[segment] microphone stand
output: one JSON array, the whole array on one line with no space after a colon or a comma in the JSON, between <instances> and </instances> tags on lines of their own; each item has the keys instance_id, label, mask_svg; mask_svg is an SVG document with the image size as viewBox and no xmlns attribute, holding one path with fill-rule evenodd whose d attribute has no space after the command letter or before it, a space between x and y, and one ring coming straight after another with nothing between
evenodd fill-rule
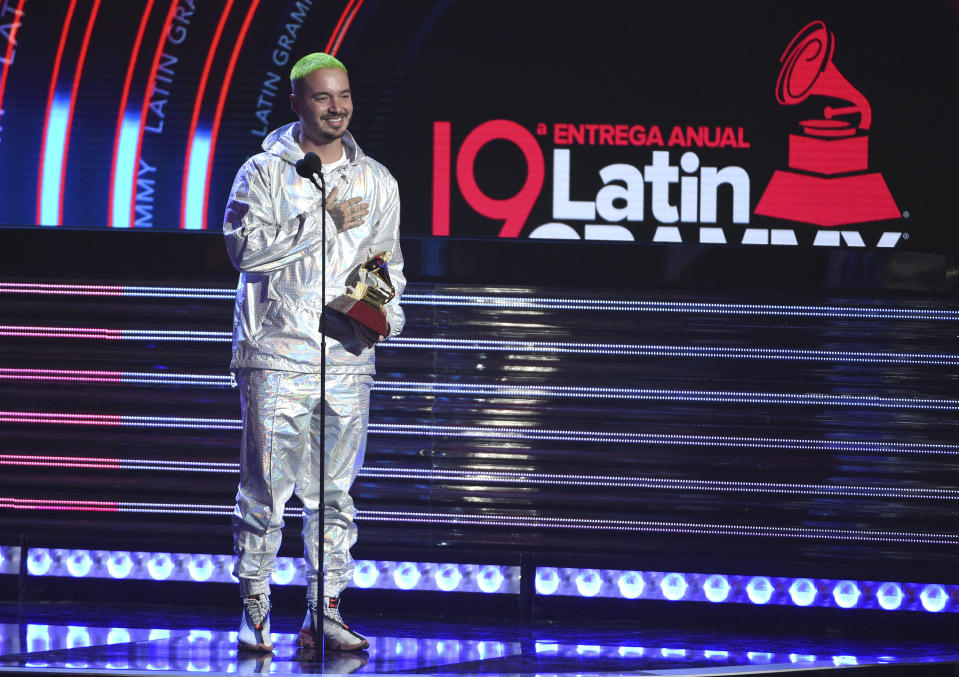
<instances>
[{"instance_id":1,"label":"microphone stand","mask_svg":"<svg viewBox=\"0 0 959 677\"><path fill-rule=\"evenodd\" d=\"M325 475L326 397L326 373L327 351L326 334L324 324L326 313L327 246L326 235L326 187L324 174L321 169L317 174L319 175L321 196L321 233L322 237L321 252L322 259L321 270L321 291L322 307L320 317L321 351L322 355L321 368L321 401L320 424L321 431L320 450L320 466L319 481L320 487L318 531L318 604L316 627L319 661L322 666L325 661L325 641L323 637L323 623L325 616L325 525Z\"/></svg>"},{"instance_id":2,"label":"microphone stand","mask_svg":"<svg viewBox=\"0 0 959 677\"><path fill-rule=\"evenodd\" d=\"M296 163L296 171L301 177L309 179L321 193L321 290L322 306L319 322L321 353L320 389L321 395L320 428L319 498L317 534L318 582L317 616L310 620L315 623L316 639L319 644L318 656L321 665L325 660L325 643L322 637L322 622L325 615L322 609L325 586L325 476L326 390L326 334L324 325L326 300L327 255L326 220L326 186L321 164L317 155L309 152L316 160L316 166L305 157ZM311 469L315 470L316 464L311 450ZM315 176L320 176L317 184Z\"/></svg>"}]
</instances>

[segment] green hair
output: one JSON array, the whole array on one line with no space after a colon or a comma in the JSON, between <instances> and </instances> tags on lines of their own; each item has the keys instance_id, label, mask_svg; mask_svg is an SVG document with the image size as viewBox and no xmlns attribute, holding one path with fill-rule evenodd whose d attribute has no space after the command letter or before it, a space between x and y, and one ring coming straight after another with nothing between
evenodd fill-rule
<instances>
[{"instance_id":1,"label":"green hair","mask_svg":"<svg viewBox=\"0 0 959 677\"><path fill-rule=\"evenodd\" d=\"M291 70L290 76L291 84L295 86L296 81L301 80L314 71L324 68L337 68L347 72L346 68L342 62L333 56L319 52L315 52L307 55L298 60L294 65Z\"/></svg>"}]
</instances>

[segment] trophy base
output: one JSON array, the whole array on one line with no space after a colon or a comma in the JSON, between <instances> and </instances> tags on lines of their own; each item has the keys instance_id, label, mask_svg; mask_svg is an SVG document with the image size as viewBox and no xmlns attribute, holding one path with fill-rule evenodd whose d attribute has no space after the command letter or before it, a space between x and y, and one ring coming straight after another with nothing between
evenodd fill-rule
<instances>
[{"instance_id":1,"label":"trophy base","mask_svg":"<svg viewBox=\"0 0 959 677\"><path fill-rule=\"evenodd\" d=\"M901 218L901 214L885 182L879 173L867 173L833 177L813 176L785 170L776 170L754 211L755 214L828 227L849 224Z\"/></svg>"},{"instance_id":2,"label":"trophy base","mask_svg":"<svg viewBox=\"0 0 959 677\"><path fill-rule=\"evenodd\" d=\"M346 316L360 323L385 337L388 332L388 323L384 313L368 304L346 295L341 295L329 303L326 308Z\"/></svg>"}]
</instances>

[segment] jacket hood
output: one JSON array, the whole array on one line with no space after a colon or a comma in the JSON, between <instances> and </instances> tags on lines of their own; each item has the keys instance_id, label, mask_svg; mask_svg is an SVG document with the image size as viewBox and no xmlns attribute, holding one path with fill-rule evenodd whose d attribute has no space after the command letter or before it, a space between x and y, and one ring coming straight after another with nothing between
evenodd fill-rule
<instances>
[{"instance_id":1,"label":"jacket hood","mask_svg":"<svg viewBox=\"0 0 959 677\"><path fill-rule=\"evenodd\" d=\"M264 139L262 143L263 150L282 159L290 164L294 164L305 156L296 140L299 136L300 122L298 121L283 126L269 133ZM346 132L342 138L348 162L354 162L364 155L350 132Z\"/></svg>"}]
</instances>

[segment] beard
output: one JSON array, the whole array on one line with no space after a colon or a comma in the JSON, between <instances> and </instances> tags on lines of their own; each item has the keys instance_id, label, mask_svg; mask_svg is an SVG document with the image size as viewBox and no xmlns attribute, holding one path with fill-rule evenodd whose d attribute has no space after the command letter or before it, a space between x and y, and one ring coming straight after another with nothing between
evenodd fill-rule
<instances>
[{"instance_id":1,"label":"beard","mask_svg":"<svg viewBox=\"0 0 959 677\"><path fill-rule=\"evenodd\" d=\"M325 127L321 125L321 121L316 119L310 119L303 122L311 135L318 139L326 141L332 141L342 138L346 133L350 119L348 116L343 116L344 123L341 127L337 129Z\"/></svg>"}]
</instances>

